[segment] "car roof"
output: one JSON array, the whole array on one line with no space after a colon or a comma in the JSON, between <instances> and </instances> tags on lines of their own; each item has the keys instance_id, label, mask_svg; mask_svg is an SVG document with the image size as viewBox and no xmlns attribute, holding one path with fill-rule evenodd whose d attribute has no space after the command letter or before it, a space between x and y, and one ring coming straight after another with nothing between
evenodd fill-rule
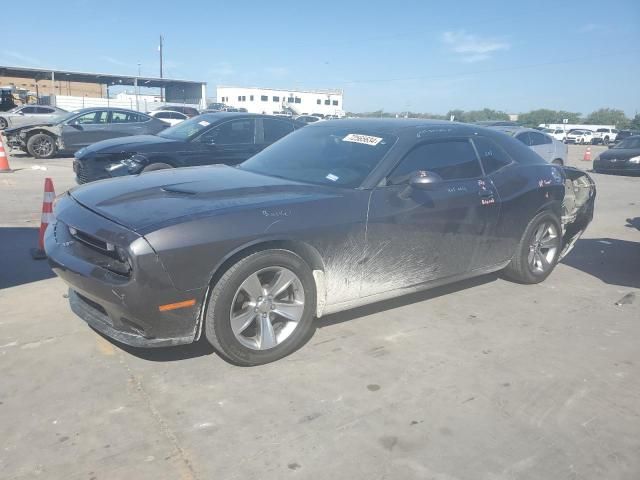
<instances>
[{"instance_id":1,"label":"car roof","mask_svg":"<svg viewBox=\"0 0 640 480\"><path fill-rule=\"evenodd\" d=\"M352 118L348 119L342 119L338 122L315 122L304 128L334 128L337 126L347 129L367 129L381 133L385 133L398 135L406 131L413 132L417 129L434 130L444 130L461 134L469 133L472 130L479 130L484 128L482 127L468 124L438 120L420 119L405 119L385 118L381 119L369 118Z\"/></svg>"},{"instance_id":2,"label":"car roof","mask_svg":"<svg viewBox=\"0 0 640 480\"><path fill-rule=\"evenodd\" d=\"M218 111L214 112L208 112L200 114L198 118L213 122L235 118L272 118L281 120L283 117L279 116L262 114L256 114L245 112L237 112Z\"/></svg>"},{"instance_id":3,"label":"car roof","mask_svg":"<svg viewBox=\"0 0 640 480\"><path fill-rule=\"evenodd\" d=\"M485 127L492 130L496 130L514 136L520 133L527 132L534 132L541 133L541 131L532 128L517 126L489 126Z\"/></svg>"}]
</instances>

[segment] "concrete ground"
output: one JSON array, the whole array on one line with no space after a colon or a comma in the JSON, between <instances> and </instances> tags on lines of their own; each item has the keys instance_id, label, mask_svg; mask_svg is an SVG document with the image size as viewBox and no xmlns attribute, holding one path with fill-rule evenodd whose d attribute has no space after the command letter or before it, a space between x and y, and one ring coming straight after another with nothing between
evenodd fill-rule
<instances>
[{"instance_id":1,"label":"concrete ground","mask_svg":"<svg viewBox=\"0 0 640 480\"><path fill-rule=\"evenodd\" d=\"M52 276L45 262L32 261L27 252L36 242L44 176L52 176L58 193L74 184L70 159L39 161L13 155L10 165L18 171L0 177L0 479L276 479L293 478L326 479L640 479L640 178L593 174L598 187L597 214L585 236L545 283L533 286L517 285L493 275L320 319L314 338L298 352L279 362L256 368L238 368L223 361L205 343L164 350L123 349L95 333L68 309L63 282ZM570 146L571 164L588 169L591 163L581 161L584 147ZM30 168L44 164L46 171Z\"/></svg>"}]
</instances>

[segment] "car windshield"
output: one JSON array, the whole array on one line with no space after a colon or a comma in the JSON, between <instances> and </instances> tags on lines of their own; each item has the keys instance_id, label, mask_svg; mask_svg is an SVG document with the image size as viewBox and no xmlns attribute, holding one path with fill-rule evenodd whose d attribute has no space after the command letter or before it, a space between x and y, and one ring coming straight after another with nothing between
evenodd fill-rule
<instances>
[{"instance_id":1,"label":"car windshield","mask_svg":"<svg viewBox=\"0 0 640 480\"><path fill-rule=\"evenodd\" d=\"M358 129L313 126L305 128L285 137L240 165L239 168L266 175L312 184L354 188L359 186L386 154L398 138L392 135Z\"/></svg>"},{"instance_id":2,"label":"car windshield","mask_svg":"<svg viewBox=\"0 0 640 480\"><path fill-rule=\"evenodd\" d=\"M179 123L176 125L168 128L159 133L158 136L174 140L186 141L198 135L208 128L212 124L201 116L194 117Z\"/></svg>"},{"instance_id":3,"label":"car windshield","mask_svg":"<svg viewBox=\"0 0 640 480\"><path fill-rule=\"evenodd\" d=\"M18 111L22 108L22 106L19 106L15 107L7 111L7 113L14 113Z\"/></svg>"},{"instance_id":4,"label":"car windshield","mask_svg":"<svg viewBox=\"0 0 640 480\"><path fill-rule=\"evenodd\" d=\"M601 129L597 129L597 132L608 132L608 129L602 128Z\"/></svg>"},{"instance_id":5,"label":"car windshield","mask_svg":"<svg viewBox=\"0 0 640 480\"><path fill-rule=\"evenodd\" d=\"M613 147L615 149L636 149L640 148L640 136L633 136L625 139L620 142Z\"/></svg>"}]
</instances>

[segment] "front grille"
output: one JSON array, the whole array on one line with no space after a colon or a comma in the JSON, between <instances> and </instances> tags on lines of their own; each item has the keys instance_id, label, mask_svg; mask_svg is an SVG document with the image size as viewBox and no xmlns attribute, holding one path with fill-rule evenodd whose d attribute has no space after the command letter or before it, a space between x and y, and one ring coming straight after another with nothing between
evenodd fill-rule
<instances>
[{"instance_id":1,"label":"front grille","mask_svg":"<svg viewBox=\"0 0 640 480\"><path fill-rule=\"evenodd\" d=\"M75 292L79 299L81 300L90 307L102 314L106 316L107 314L106 310L99 304L84 296L77 292Z\"/></svg>"},{"instance_id":2,"label":"front grille","mask_svg":"<svg viewBox=\"0 0 640 480\"><path fill-rule=\"evenodd\" d=\"M90 181L87 173L85 168L83 167L82 163L77 160L74 160L73 165L74 172L76 173L77 180L79 184L83 184L88 182Z\"/></svg>"},{"instance_id":3,"label":"front grille","mask_svg":"<svg viewBox=\"0 0 640 480\"><path fill-rule=\"evenodd\" d=\"M93 263L114 273L125 276L129 276L131 271L131 267L129 262L122 250L116 249L115 245L111 244L85 232L80 231L73 227L68 227L69 235L96 254L88 255L87 259Z\"/></svg>"}]
</instances>

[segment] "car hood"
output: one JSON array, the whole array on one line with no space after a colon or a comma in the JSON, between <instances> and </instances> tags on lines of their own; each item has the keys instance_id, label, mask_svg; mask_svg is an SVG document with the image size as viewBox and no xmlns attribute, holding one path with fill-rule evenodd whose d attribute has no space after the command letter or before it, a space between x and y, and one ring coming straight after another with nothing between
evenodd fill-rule
<instances>
[{"instance_id":1,"label":"car hood","mask_svg":"<svg viewBox=\"0 0 640 480\"><path fill-rule=\"evenodd\" d=\"M626 159L640 155L640 149L631 149L614 148L603 151L598 158L605 160L614 158L619 159Z\"/></svg>"},{"instance_id":2,"label":"car hood","mask_svg":"<svg viewBox=\"0 0 640 480\"><path fill-rule=\"evenodd\" d=\"M97 153L101 154L118 153L125 151L130 151L141 152L139 151L150 152L159 149L165 150L169 145L181 145L185 142L170 139L154 135L136 135L134 136L122 137L105 140L97 142L83 149L78 158L88 154L93 154Z\"/></svg>"},{"instance_id":3,"label":"car hood","mask_svg":"<svg viewBox=\"0 0 640 480\"><path fill-rule=\"evenodd\" d=\"M78 203L98 214L143 235L163 227L205 216L219 215L244 209L271 209L295 202L316 200L340 195L340 190L329 187L314 186L262 175L224 165L165 170L100 181L72 189L69 193Z\"/></svg>"}]
</instances>

